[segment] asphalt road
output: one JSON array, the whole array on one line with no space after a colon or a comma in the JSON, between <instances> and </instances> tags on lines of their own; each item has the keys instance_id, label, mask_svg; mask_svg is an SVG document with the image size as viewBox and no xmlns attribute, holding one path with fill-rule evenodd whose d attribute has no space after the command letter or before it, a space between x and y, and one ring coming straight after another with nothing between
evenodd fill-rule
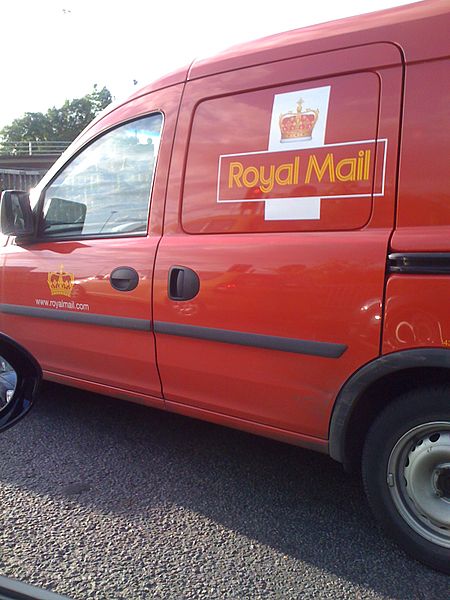
<instances>
[{"instance_id":1,"label":"asphalt road","mask_svg":"<svg viewBox=\"0 0 450 600\"><path fill-rule=\"evenodd\" d=\"M79 599L110 599L259 598L444 599L450 597L450 578L434 572L409 559L379 533L368 510L359 481L346 476L339 465L324 456L232 430L108 398L50 385L30 415L14 428L0 435L0 573Z\"/></svg>"}]
</instances>

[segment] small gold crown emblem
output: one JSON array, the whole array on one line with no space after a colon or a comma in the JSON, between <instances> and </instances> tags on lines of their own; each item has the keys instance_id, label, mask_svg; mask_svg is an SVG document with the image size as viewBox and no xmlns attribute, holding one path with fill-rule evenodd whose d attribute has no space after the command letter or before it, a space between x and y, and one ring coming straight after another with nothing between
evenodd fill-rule
<instances>
[{"instance_id":1,"label":"small gold crown emblem","mask_svg":"<svg viewBox=\"0 0 450 600\"><path fill-rule=\"evenodd\" d=\"M68 273L63 270L64 267L61 263L59 272L49 272L47 280L51 295L62 295L70 297L71 295L74 284L74 274Z\"/></svg>"},{"instance_id":2,"label":"small gold crown emblem","mask_svg":"<svg viewBox=\"0 0 450 600\"><path fill-rule=\"evenodd\" d=\"M279 124L281 135L281 142L289 142L303 140L310 140L312 137L312 133L319 116L319 109L303 109L304 100L300 98L297 103L297 107L296 111L290 111L280 115Z\"/></svg>"}]
</instances>

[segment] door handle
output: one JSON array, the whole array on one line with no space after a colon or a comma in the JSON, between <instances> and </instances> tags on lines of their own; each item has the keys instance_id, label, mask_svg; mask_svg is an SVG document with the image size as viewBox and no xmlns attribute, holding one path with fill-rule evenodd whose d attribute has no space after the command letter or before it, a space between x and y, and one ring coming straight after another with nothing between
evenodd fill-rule
<instances>
[{"instance_id":1,"label":"door handle","mask_svg":"<svg viewBox=\"0 0 450 600\"><path fill-rule=\"evenodd\" d=\"M168 295L171 300L180 301L184 301L192 299L198 294L200 287L200 281L196 272L186 267L180 266L173 266L169 269L168 282Z\"/></svg>"},{"instance_id":2,"label":"door handle","mask_svg":"<svg viewBox=\"0 0 450 600\"><path fill-rule=\"evenodd\" d=\"M139 276L136 270L132 268L128 267L118 267L111 272L110 277L110 283L113 288L119 291L130 291L136 288L139 282Z\"/></svg>"}]
</instances>

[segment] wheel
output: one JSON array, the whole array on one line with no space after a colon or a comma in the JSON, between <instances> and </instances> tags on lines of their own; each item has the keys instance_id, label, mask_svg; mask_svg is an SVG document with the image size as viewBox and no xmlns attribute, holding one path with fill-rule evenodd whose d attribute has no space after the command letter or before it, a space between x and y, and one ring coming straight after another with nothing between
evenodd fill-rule
<instances>
[{"instance_id":1,"label":"wheel","mask_svg":"<svg viewBox=\"0 0 450 600\"><path fill-rule=\"evenodd\" d=\"M435 569L450 574L450 386L426 387L406 393L391 404L379 415L369 430L363 450L362 467L364 485L370 506L383 529L414 558Z\"/></svg>"}]
</instances>

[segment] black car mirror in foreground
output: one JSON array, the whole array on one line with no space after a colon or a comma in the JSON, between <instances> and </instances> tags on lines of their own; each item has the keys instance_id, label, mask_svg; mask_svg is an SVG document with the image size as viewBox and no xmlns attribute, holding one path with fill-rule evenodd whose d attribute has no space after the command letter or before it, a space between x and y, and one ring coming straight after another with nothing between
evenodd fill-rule
<instances>
[{"instance_id":1,"label":"black car mirror in foreground","mask_svg":"<svg viewBox=\"0 0 450 600\"><path fill-rule=\"evenodd\" d=\"M15 190L6 190L1 194L0 215L0 224L1 230L4 235L12 235L18 237L28 236L34 234L34 221L28 192Z\"/></svg>"},{"instance_id":2,"label":"black car mirror in foreground","mask_svg":"<svg viewBox=\"0 0 450 600\"><path fill-rule=\"evenodd\" d=\"M38 363L30 353L11 338L0 333L0 433L15 424L27 414L34 402L42 376L42 371ZM0 600L69 600L62 596L1 576L0 581Z\"/></svg>"},{"instance_id":3,"label":"black car mirror in foreground","mask_svg":"<svg viewBox=\"0 0 450 600\"><path fill-rule=\"evenodd\" d=\"M0 432L17 423L30 409L34 401L42 376L42 372L40 366L31 354L19 344L9 337L0 333Z\"/></svg>"},{"instance_id":4,"label":"black car mirror in foreground","mask_svg":"<svg viewBox=\"0 0 450 600\"><path fill-rule=\"evenodd\" d=\"M19 581L0 576L0 600L71 600L67 597L23 583Z\"/></svg>"}]
</instances>

